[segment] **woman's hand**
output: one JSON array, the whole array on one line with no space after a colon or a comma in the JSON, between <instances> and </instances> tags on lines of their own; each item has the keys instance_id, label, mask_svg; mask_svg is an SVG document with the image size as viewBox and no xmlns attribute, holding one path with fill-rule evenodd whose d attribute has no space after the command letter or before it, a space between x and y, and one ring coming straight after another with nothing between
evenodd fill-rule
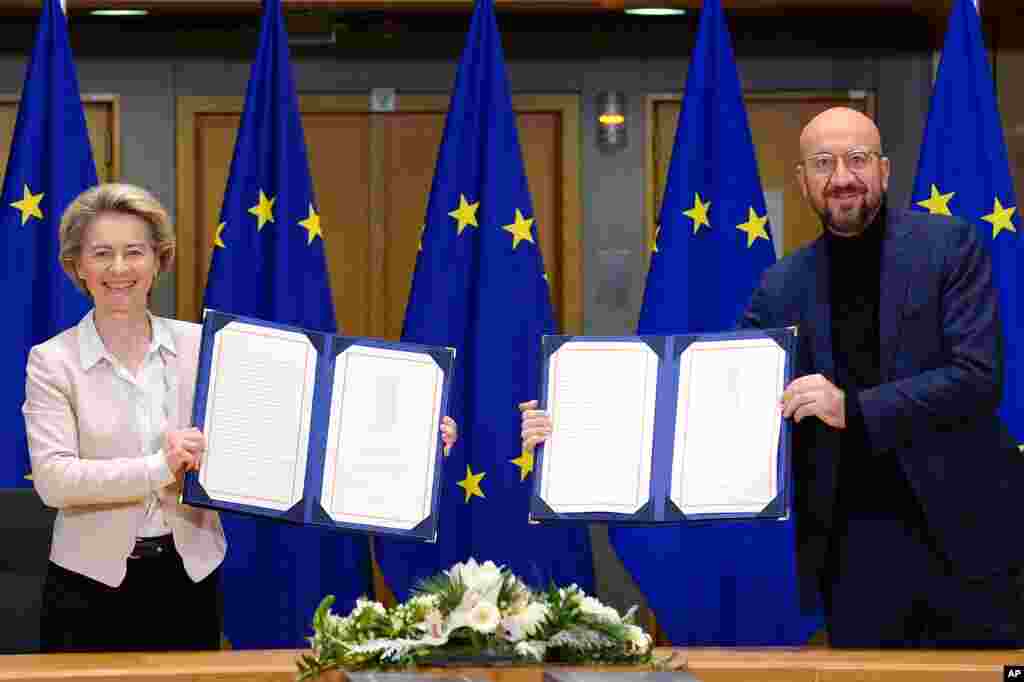
<instances>
[{"instance_id":1,"label":"woman's hand","mask_svg":"<svg viewBox=\"0 0 1024 682\"><path fill-rule=\"evenodd\" d=\"M206 448L206 440L204 434L194 426L186 429L167 431L165 435L164 452L169 469L177 477L183 472L191 470L198 471L200 467L203 454Z\"/></svg>"},{"instance_id":2,"label":"woman's hand","mask_svg":"<svg viewBox=\"0 0 1024 682\"><path fill-rule=\"evenodd\" d=\"M549 415L544 411L536 409L538 404L536 399L519 404L519 408L522 414L522 446L525 451L532 452L536 446L548 438L552 431L552 424Z\"/></svg>"},{"instance_id":3,"label":"woman's hand","mask_svg":"<svg viewBox=\"0 0 1024 682\"><path fill-rule=\"evenodd\" d=\"M450 416L443 417L440 429L442 435L442 439L444 443L444 454L447 455L458 439L458 425Z\"/></svg>"}]
</instances>

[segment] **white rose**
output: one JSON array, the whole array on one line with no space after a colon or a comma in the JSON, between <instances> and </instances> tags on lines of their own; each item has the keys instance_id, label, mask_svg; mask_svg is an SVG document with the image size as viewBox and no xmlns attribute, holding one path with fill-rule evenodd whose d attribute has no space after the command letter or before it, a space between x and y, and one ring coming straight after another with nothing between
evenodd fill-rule
<instances>
[{"instance_id":1,"label":"white rose","mask_svg":"<svg viewBox=\"0 0 1024 682\"><path fill-rule=\"evenodd\" d=\"M437 606L439 599L438 595L430 594L420 594L411 598L407 603L409 607L422 607L428 610Z\"/></svg>"},{"instance_id":2,"label":"white rose","mask_svg":"<svg viewBox=\"0 0 1024 682\"><path fill-rule=\"evenodd\" d=\"M481 633L488 634L493 633L496 629L501 619L500 612L494 604L486 601L481 601L474 606L468 615L468 625L474 630Z\"/></svg>"},{"instance_id":3,"label":"white rose","mask_svg":"<svg viewBox=\"0 0 1024 682\"><path fill-rule=\"evenodd\" d=\"M459 604L456 608L461 611L468 612L474 608L478 603L484 600L480 593L474 590L467 590L463 595Z\"/></svg>"},{"instance_id":4,"label":"white rose","mask_svg":"<svg viewBox=\"0 0 1024 682\"><path fill-rule=\"evenodd\" d=\"M518 655L522 657L532 658L533 660L542 661L547 646L540 642L521 641L515 645L514 651Z\"/></svg>"},{"instance_id":5,"label":"white rose","mask_svg":"<svg viewBox=\"0 0 1024 682\"><path fill-rule=\"evenodd\" d=\"M526 636L519 619L513 616L507 616L501 620L499 631L500 636L505 639L512 642L516 642L522 639Z\"/></svg>"},{"instance_id":6,"label":"white rose","mask_svg":"<svg viewBox=\"0 0 1024 682\"><path fill-rule=\"evenodd\" d=\"M548 614L548 606L538 602L529 603L525 608L508 615L502 620L502 630L509 641L516 642L534 634L538 627L546 618Z\"/></svg>"},{"instance_id":7,"label":"white rose","mask_svg":"<svg viewBox=\"0 0 1024 682\"><path fill-rule=\"evenodd\" d=\"M605 605L595 598L587 596L581 599L579 605L581 612L585 615L609 622L614 623L620 622L620 617L617 611L613 608Z\"/></svg>"},{"instance_id":8,"label":"white rose","mask_svg":"<svg viewBox=\"0 0 1024 682\"><path fill-rule=\"evenodd\" d=\"M567 588L560 588L558 591L561 601L567 606L574 604L578 604L585 595L574 583Z\"/></svg>"},{"instance_id":9,"label":"white rose","mask_svg":"<svg viewBox=\"0 0 1024 682\"><path fill-rule=\"evenodd\" d=\"M495 604L497 603L503 580L500 568L491 561L479 564L472 557L465 563L457 563L447 572L451 579L459 578L468 591L476 592L485 600Z\"/></svg>"},{"instance_id":10,"label":"white rose","mask_svg":"<svg viewBox=\"0 0 1024 682\"><path fill-rule=\"evenodd\" d=\"M461 627L469 625L469 616L470 610L468 609L457 608L448 615L445 632L450 633Z\"/></svg>"},{"instance_id":11,"label":"white rose","mask_svg":"<svg viewBox=\"0 0 1024 682\"><path fill-rule=\"evenodd\" d=\"M528 636L534 634L535 630L545 621L549 614L549 609L547 605L539 602L531 602L520 616L524 628Z\"/></svg>"},{"instance_id":12,"label":"white rose","mask_svg":"<svg viewBox=\"0 0 1024 682\"><path fill-rule=\"evenodd\" d=\"M383 605L379 602L361 599L357 599L356 606L353 613L360 613L365 609L370 609L382 616L386 615L386 611Z\"/></svg>"}]
</instances>

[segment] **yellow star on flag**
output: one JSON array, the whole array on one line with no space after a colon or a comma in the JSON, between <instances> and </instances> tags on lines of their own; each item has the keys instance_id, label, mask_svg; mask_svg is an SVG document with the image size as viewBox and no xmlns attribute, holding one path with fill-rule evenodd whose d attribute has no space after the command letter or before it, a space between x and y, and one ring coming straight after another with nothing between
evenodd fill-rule
<instances>
[{"instance_id":1,"label":"yellow star on flag","mask_svg":"<svg viewBox=\"0 0 1024 682\"><path fill-rule=\"evenodd\" d=\"M515 209L515 222L507 225L503 225L502 229L513 234L513 250L517 247L520 242L525 240L535 244L531 231L532 224L534 219L526 219L522 214L519 209Z\"/></svg>"},{"instance_id":2,"label":"yellow star on flag","mask_svg":"<svg viewBox=\"0 0 1024 682\"><path fill-rule=\"evenodd\" d=\"M993 225L993 239L995 239L1002 230L1016 231L1012 221L1012 217L1017 207L1003 207L997 196L994 201L994 205L993 212L981 218Z\"/></svg>"},{"instance_id":3,"label":"yellow star on flag","mask_svg":"<svg viewBox=\"0 0 1024 682\"><path fill-rule=\"evenodd\" d=\"M695 193L695 201L694 206L690 209L683 211L684 215L690 218L694 221L694 233L696 234L703 224L709 228L711 227L708 217L708 212L711 206L711 202L702 203L699 193Z\"/></svg>"},{"instance_id":4,"label":"yellow star on flag","mask_svg":"<svg viewBox=\"0 0 1024 682\"><path fill-rule=\"evenodd\" d=\"M258 223L257 227L258 231L262 229L267 222L275 222L273 211L273 206L276 198L268 198L264 193L262 189L259 190L259 204L248 209L249 213L258 217Z\"/></svg>"},{"instance_id":5,"label":"yellow star on flag","mask_svg":"<svg viewBox=\"0 0 1024 682\"><path fill-rule=\"evenodd\" d=\"M534 464L534 455L532 451L526 450L524 449L518 458L516 458L509 461L520 468L521 480L523 482L532 471Z\"/></svg>"},{"instance_id":6,"label":"yellow star on flag","mask_svg":"<svg viewBox=\"0 0 1024 682\"><path fill-rule=\"evenodd\" d=\"M458 208L448 213L448 215L456 219L458 223L457 226L457 234L461 235L467 225L478 227L476 216L476 212L481 202L470 203L463 194L460 194L460 202Z\"/></svg>"},{"instance_id":7,"label":"yellow star on flag","mask_svg":"<svg viewBox=\"0 0 1024 682\"><path fill-rule=\"evenodd\" d=\"M651 253L659 253L658 244L658 240L660 233L661 225L656 225L655 233L653 238L649 245Z\"/></svg>"},{"instance_id":8,"label":"yellow star on flag","mask_svg":"<svg viewBox=\"0 0 1024 682\"><path fill-rule=\"evenodd\" d=\"M942 195L934 183L931 186L931 195L928 199L919 201L916 204L922 207L928 209L931 214L952 216L949 208L948 203L955 194L955 192L950 192Z\"/></svg>"},{"instance_id":9,"label":"yellow star on flag","mask_svg":"<svg viewBox=\"0 0 1024 682\"><path fill-rule=\"evenodd\" d=\"M22 199L11 203L10 206L17 209L21 212L21 225L25 225L29 218L32 217L42 220L44 217L39 205L44 196L44 193L32 194L27 184L24 187Z\"/></svg>"},{"instance_id":10,"label":"yellow star on flag","mask_svg":"<svg viewBox=\"0 0 1024 682\"><path fill-rule=\"evenodd\" d=\"M215 236L213 242L215 247L226 248L226 246L222 239L222 234L226 226L226 222L221 222L216 228Z\"/></svg>"},{"instance_id":11,"label":"yellow star on flag","mask_svg":"<svg viewBox=\"0 0 1024 682\"><path fill-rule=\"evenodd\" d=\"M768 240L769 238L765 226L768 221L768 216L759 217L751 206L749 209L748 221L737 225L737 229L747 233L747 247L750 248L756 239L760 238Z\"/></svg>"},{"instance_id":12,"label":"yellow star on flag","mask_svg":"<svg viewBox=\"0 0 1024 682\"><path fill-rule=\"evenodd\" d=\"M473 474L469 465L467 465L467 471L466 478L456 483L465 490L465 502L468 503L471 497L476 496L485 497L480 486L481 480L485 477L486 473L482 472L478 474Z\"/></svg>"},{"instance_id":13,"label":"yellow star on flag","mask_svg":"<svg viewBox=\"0 0 1024 682\"><path fill-rule=\"evenodd\" d=\"M323 239L322 229L320 222L320 217L316 212L311 202L309 205L309 216L298 224L308 231L307 245L312 244L313 240L318 236Z\"/></svg>"}]
</instances>

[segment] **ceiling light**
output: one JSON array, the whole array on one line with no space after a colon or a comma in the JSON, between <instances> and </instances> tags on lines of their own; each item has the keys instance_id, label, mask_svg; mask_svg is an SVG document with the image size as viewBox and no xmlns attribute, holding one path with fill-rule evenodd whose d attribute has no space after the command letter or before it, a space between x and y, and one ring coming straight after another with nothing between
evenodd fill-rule
<instances>
[{"instance_id":1,"label":"ceiling light","mask_svg":"<svg viewBox=\"0 0 1024 682\"><path fill-rule=\"evenodd\" d=\"M638 7L624 10L626 14L641 16L677 16L686 14L686 9L663 7Z\"/></svg>"},{"instance_id":2,"label":"ceiling light","mask_svg":"<svg viewBox=\"0 0 1024 682\"><path fill-rule=\"evenodd\" d=\"M144 16L148 14L148 10L144 9L98 9L90 11L90 14L94 16L115 17Z\"/></svg>"}]
</instances>

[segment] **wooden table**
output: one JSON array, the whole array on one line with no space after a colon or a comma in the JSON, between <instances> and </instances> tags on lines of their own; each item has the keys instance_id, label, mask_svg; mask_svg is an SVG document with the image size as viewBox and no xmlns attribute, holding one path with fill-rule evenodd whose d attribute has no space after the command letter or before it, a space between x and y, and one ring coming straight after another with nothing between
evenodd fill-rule
<instances>
[{"instance_id":1,"label":"wooden table","mask_svg":"<svg viewBox=\"0 0 1024 682\"><path fill-rule=\"evenodd\" d=\"M1009 664L1024 665L1024 651L846 651L815 647L798 649L658 649L658 656L674 655L685 662L687 670L703 682L997 682L1003 680L1003 666ZM293 682L296 673L295 660L300 652L295 650L271 650L267 651L230 651L195 653L144 653L71 654L0 656L0 681L44 682L217 682ZM495 682L540 682L543 667L518 668L458 669L458 675ZM452 676L455 670L435 669L423 671L430 674Z\"/></svg>"}]
</instances>

